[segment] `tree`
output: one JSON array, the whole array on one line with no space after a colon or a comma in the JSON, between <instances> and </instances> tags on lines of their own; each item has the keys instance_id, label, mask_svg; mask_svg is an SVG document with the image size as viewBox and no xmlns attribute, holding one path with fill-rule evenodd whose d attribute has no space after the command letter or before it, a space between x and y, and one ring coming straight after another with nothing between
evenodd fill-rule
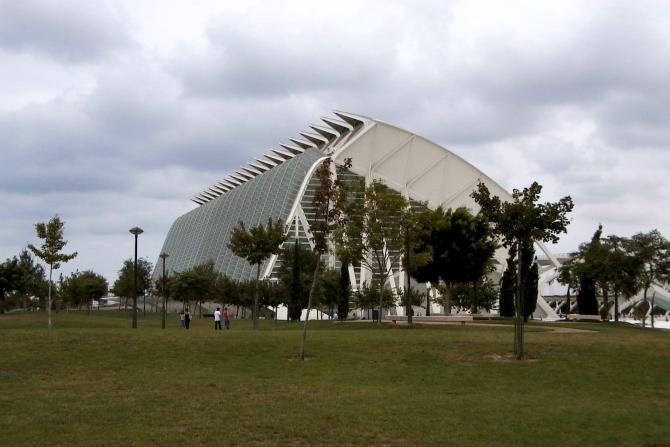
<instances>
[{"instance_id":1,"label":"tree","mask_svg":"<svg viewBox=\"0 0 670 447\"><path fill-rule=\"evenodd\" d=\"M670 272L670 242L657 230L653 230L647 233L638 233L632 236L629 243L629 248L631 252L639 261L642 265L640 276L643 292L643 299L644 303L648 302L647 296L648 290L654 282L663 281ZM644 327L646 323L646 315L644 315L642 321ZM652 328L654 323L652 310Z\"/></svg>"},{"instance_id":2,"label":"tree","mask_svg":"<svg viewBox=\"0 0 670 447\"><path fill-rule=\"evenodd\" d=\"M277 307L284 302L284 297L283 290L280 284L275 281L270 281L266 280L261 282L260 295L261 296L260 301L263 306L266 306L274 309L274 317L276 321Z\"/></svg>"},{"instance_id":3,"label":"tree","mask_svg":"<svg viewBox=\"0 0 670 447\"><path fill-rule=\"evenodd\" d=\"M21 281L21 272L19 267L17 258L15 257L12 259L8 259L0 265L0 313L5 313L6 310L10 308L10 295L14 293L18 288Z\"/></svg>"},{"instance_id":4,"label":"tree","mask_svg":"<svg viewBox=\"0 0 670 447\"><path fill-rule=\"evenodd\" d=\"M597 283L606 283L608 274L604 268L605 264L606 253L602 248L601 243L602 225L599 225L590 242L580 244L578 251L570 254L570 258L559 268L558 280L568 286L568 290L566 318L570 310L569 295L571 290L577 290L577 306L579 314L598 315L597 293L596 289Z\"/></svg>"},{"instance_id":5,"label":"tree","mask_svg":"<svg viewBox=\"0 0 670 447\"><path fill-rule=\"evenodd\" d=\"M286 244L281 251L281 263L279 267L277 275L282 292L283 300L287 307L288 317L293 321L299 321L301 316L302 310L307 307L312 280L312 269L314 264L319 257L311 250L295 241L295 243L290 245Z\"/></svg>"},{"instance_id":6,"label":"tree","mask_svg":"<svg viewBox=\"0 0 670 447\"><path fill-rule=\"evenodd\" d=\"M591 315L598 315L598 310L596 289L596 285L594 279L588 276L579 276L579 286L577 298L578 314Z\"/></svg>"},{"instance_id":7,"label":"tree","mask_svg":"<svg viewBox=\"0 0 670 447\"><path fill-rule=\"evenodd\" d=\"M425 233L430 227L424 223L428 219L431 212L428 208L426 203L420 203L415 205L409 203L408 208L401 217L401 223L403 234L404 249L402 259L402 263L405 274L405 281L403 295L401 302L405 309L408 325L411 327L413 320L413 306L421 306L422 296L417 297L418 293L411 288L411 279L414 273L418 268L422 267L431 262L432 258L432 251L427 249L425 245ZM419 247L425 248L423 251L418 251Z\"/></svg>"},{"instance_id":8,"label":"tree","mask_svg":"<svg viewBox=\"0 0 670 447\"><path fill-rule=\"evenodd\" d=\"M507 262L507 267L502 276L500 284L499 303L499 314L503 317L510 317L514 316L514 298L516 290L516 262L514 250L510 250Z\"/></svg>"},{"instance_id":9,"label":"tree","mask_svg":"<svg viewBox=\"0 0 670 447\"><path fill-rule=\"evenodd\" d=\"M268 218L266 225L260 224L247 230L245 226L244 222L240 221L236 227L232 231L228 248L236 255L246 259L249 264L257 266L256 283L252 312L253 328L258 329L258 291L260 279L260 274L261 264L273 254L278 254L282 243L286 240L285 229L284 223L279 219Z\"/></svg>"},{"instance_id":10,"label":"tree","mask_svg":"<svg viewBox=\"0 0 670 447\"><path fill-rule=\"evenodd\" d=\"M322 307L326 309L332 318L339 301L343 293L341 289L342 285L340 270L334 269L333 268L324 270L321 276L321 293L322 297L321 301Z\"/></svg>"},{"instance_id":11,"label":"tree","mask_svg":"<svg viewBox=\"0 0 670 447\"><path fill-rule=\"evenodd\" d=\"M226 276L220 273L214 273L211 286L210 294L212 301L219 302L222 308L228 304L232 304L234 299L235 291L235 282Z\"/></svg>"},{"instance_id":12,"label":"tree","mask_svg":"<svg viewBox=\"0 0 670 447\"><path fill-rule=\"evenodd\" d=\"M403 254L404 249L402 228L401 223L408 204L405 198L379 181L375 180L366 188L360 181L352 185L353 198L345 206L346 221L343 227L335 232L335 240L339 257L349 260L353 263L360 262L362 266L372 272L372 281L376 281L375 288L379 292L378 303L379 307L378 324L382 324L384 301L383 293L388 279L392 273L392 253Z\"/></svg>"},{"instance_id":13,"label":"tree","mask_svg":"<svg viewBox=\"0 0 670 447\"><path fill-rule=\"evenodd\" d=\"M39 249L30 243L28 247L33 254L44 261L49 267L48 313L48 328L51 329L52 325L51 314L52 274L53 270L59 268L62 263L67 262L77 256L77 252L69 254L65 254L61 252L67 243L63 238L63 231L65 222L61 221L57 214L46 223L41 222L35 224L35 228L38 238L44 241Z\"/></svg>"},{"instance_id":14,"label":"tree","mask_svg":"<svg viewBox=\"0 0 670 447\"><path fill-rule=\"evenodd\" d=\"M315 175L319 182L314 194L313 202L315 209L314 223L311 225L312 239L314 246L314 252L317 258L314 262L313 277L307 304L307 314L304 322L299 355L301 360L304 360L308 324L312 303L317 287L321 265L321 256L328 253L330 234L342 225L343 204L346 197L346 190L341 180L345 171L351 167L351 159L345 159L343 165L335 167L332 158L326 158L316 170ZM348 259L345 255L344 259Z\"/></svg>"},{"instance_id":15,"label":"tree","mask_svg":"<svg viewBox=\"0 0 670 447\"><path fill-rule=\"evenodd\" d=\"M127 308L128 303L128 299L143 293L147 290L151 288L151 281L153 266L149 260L142 258L138 259L137 272L138 277L136 295L133 294L134 283L134 260L129 258L123 261L122 267L117 274L119 275L112 287L112 291L118 298L125 298L124 308ZM119 300L119 307L121 305Z\"/></svg>"},{"instance_id":16,"label":"tree","mask_svg":"<svg viewBox=\"0 0 670 447\"><path fill-rule=\"evenodd\" d=\"M441 276L441 271L439 265L433 259L439 257L434 255L435 250L433 244L437 238L436 231L440 225L440 217L438 213L425 207L421 212L415 212L414 216L413 235L415 239L414 244L410 245L409 251L412 262L406 268L410 277L415 279L418 283L431 283L435 286L437 286ZM426 290L426 316L430 316L430 289ZM415 261L421 257L424 258L420 261Z\"/></svg>"},{"instance_id":17,"label":"tree","mask_svg":"<svg viewBox=\"0 0 670 447\"><path fill-rule=\"evenodd\" d=\"M481 208L481 212L493 226L493 230L502 240L502 244L507 248L526 246L534 241L551 242L557 242L560 234L565 232L569 222L567 215L574 207L571 197L567 196L554 203L538 203L542 187L537 182L533 182L531 186L522 190L514 189L512 193L512 202L503 202L498 196L492 196L485 184L480 181L475 191L471 195ZM517 291L515 299L515 352L517 359L522 360L524 356L523 327L523 319L521 295L524 267L520 255L517 267Z\"/></svg>"},{"instance_id":18,"label":"tree","mask_svg":"<svg viewBox=\"0 0 670 447\"><path fill-rule=\"evenodd\" d=\"M524 265L529 266L524 276L523 293L522 291L523 301L523 311L524 321L526 323L535 310L537 304L538 286L539 274L538 265L531 256L530 258L524 261Z\"/></svg>"},{"instance_id":19,"label":"tree","mask_svg":"<svg viewBox=\"0 0 670 447\"><path fill-rule=\"evenodd\" d=\"M108 281L101 275L89 270L90 271L76 272L64 279L61 288L61 293L62 297L68 304L76 306L80 309L85 303L89 311L93 300L101 298L106 295L108 288Z\"/></svg>"},{"instance_id":20,"label":"tree","mask_svg":"<svg viewBox=\"0 0 670 447\"><path fill-rule=\"evenodd\" d=\"M637 257L628 252L628 248L631 240L614 235L609 235L603 242L608 248L612 268L611 285L614 295L614 314L615 322L619 322L619 295L627 299L633 296L641 288L640 281L643 264Z\"/></svg>"},{"instance_id":21,"label":"tree","mask_svg":"<svg viewBox=\"0 0 670 447\"><path fill-rule=\"evenodd\" d=\"M4 313L7 308L22 305L24 309L28 309L30 298L37 297L41 301L47 297L48 291L48 285L46 281L44 269L41 265L37 263L27 250L22 250L19 255L7 260L0 265L0 313Z\"/></svg>"},{"instance_id":22,"label":"tree","mask_svg":"<svg viewBox=\"0 0 670 447\"><path fill-rule=\"evenodd\" d=\"M408 287L410 288L406 288L400 298L400 304L406 308L410 310L408 314L408 324L411 324L411 319L413 311L412 307L421 305L424 297L423 294L413 287Z\"/></svg>"},{"instance_id":23,"label":"tree","mask_svg":"<svg viewBox=\"0 0 670 447\"><path fill-rule=\"evenodd\" d=\"M576 271L576 263L577 259L572 255L558 268L558 276L557 278L560 283L567 286L566 294L565 313L566 320L571 311L571 291L579 290L579 280Z\"/></svg>"},{"instance_id":24,"label":"tree","mask_svg":"<svg viewBox=\"0 0 670 447\"><path fill-rule=\"evenodd\" d=\"M470 309L474 315L478 308L483 308L489 311L498 299L499 291L492 281L487 278L481 277L476 284L470 283L460 283L455 285L453 289L452 304L465 309Z\"/></svg>"},{"instance_id":25,"label":"tree","mask_svg":"<svg viewBox=\"0 0 670 447\"><path fill-rule=\"evenodd\" d=\"M379 297L382 296L382 307L390 307L396 304L396 300L392 292L388 287L380 291L378 282L374 281L369 284L365 283L354 295L354 302L356 307L368 311L373 308L375 304L379 305Z\"/></svg>"},{"instance_id":26,"label":"tree","mask_svg":"<svg viewBox=\"0 0 670 447\"><path fill-rule=\"evenodd\" d=\"M339 320L346 320L349 312L349 304L351 292L350 278L348 268L348 264L342 261L340 269L340 285L339 290L340 294L338 298L337 305L337 312Z\"/></svg>"},{"instance_id":27,"label":"tree","mask_svg":"<svg viewBox=\"0 0 670 447\"><path fill-rule=\"evenodd\" d=\"M602 225L599 225L590 242L580 244L578 251L572 253L569 259L559 269L559 281L568 286L568 295L571 290L578 290L578 304L579 312L585 314L598 314L598 307L597 296L599 292L603 298L603 305L600 312L604 320L608 317L610 306L609 296L611 291L614 295L614 308L615 322L619 319L619 305L618 301L620 296L629 297L634 295L641 287L640 279L642 264L639 258L632 253L631 240L614 235L610 235L606 238L602 238Z\"/></svg>"},{"instance_id":28,"label":"tree","mask_svg":"<svg viewBox=\"0 0 670 447\"><path fill-rule=\"evenodd\" d=\"M175 275L172 282L171 287L174 297L182 301L185 308L187 303L194 302L196 306L204 300L215 300L219 297L215 296L216 291L215 284L218 274L214 271L212 263L206 263L181 272Z\"/></svg>"},{"instance_id":29,"label":"tree","mask_svg":"<svg viewBox=\"0 0 670 447\"><path fill-rule=\"evenodd\" d=\"M417 244L413 258L419 253L429 253L428 262L422 262L412 270L412 274L418 281L437 283L438 279L445 283L443 302L445 309L445 314L450 314L452 289L455 285L464 283L477 284L486 273L491 264L491 260L497 246L494 240L487 220L482 215L473 215L466 207L460 207L454 210L450 209L445 211L441 206L433 211L426 211L418 218L419 236L420 240Z\"/></svg>"}]
</instances>

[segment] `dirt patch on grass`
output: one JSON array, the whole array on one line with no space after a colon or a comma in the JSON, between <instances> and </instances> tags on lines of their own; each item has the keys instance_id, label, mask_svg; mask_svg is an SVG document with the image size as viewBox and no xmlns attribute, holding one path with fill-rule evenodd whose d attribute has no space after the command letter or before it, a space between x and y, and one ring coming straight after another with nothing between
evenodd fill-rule
<instances>
[{"instance_id":1,"label":"dirt patch on grass","mask_svg":"<svg viewBox=\"0 0 670 447\"><path fill-rule=\"evenodd\" d=\"M512 351L507 353L472 353L459 357L459 360L470 363L485 363L489 362L496 363L505 363L528 362L537 362L540 360L532 354L526 353L524 360L517 360L515 355Z\"/></svg>"},{"instance_id":2,"label":"dirt patch on grass","mask_svg":"<svg viewBox=\"0 0 670 447\"><path fill-rule=\"evenodd\" d=\"M286 356L286 360L290 362L300 361L302 360L299 355L291 355L287 357ZM304 361L307 361L314 357L314 356L309 354L305 354L304 359Z\"/></svg>"}]
</instances>

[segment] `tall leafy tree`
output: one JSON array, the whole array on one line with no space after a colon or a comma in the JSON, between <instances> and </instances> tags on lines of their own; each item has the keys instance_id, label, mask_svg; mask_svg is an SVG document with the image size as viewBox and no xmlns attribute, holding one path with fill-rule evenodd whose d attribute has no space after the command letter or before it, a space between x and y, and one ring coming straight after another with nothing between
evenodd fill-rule
<instances>
[{"instance_id":1,"label":"tall leafy tree","mask_svg":"<svg viewBox=\"0 0 670 447\"><path fill-rule=\"evenodd\" d=\"M365 283L354 295L354 302L357 308L368 311L376 305L379 305L379 297L381 294L383 307L390 307L396 304L396 299L392 292L388 287L380 291L378 282L374 281L369 284Z\"/></svg>"},{"instance_id":2,"label":"tall leafy tree","mask_svg":"<svg viewBox=\"0 0 670 447\"><path fill-rule=\"evenodd\" d=\"M510 317L514 316L514 299L516 288L516 266L515 251L510 249L507 261L507 266L502 276L500 284L499 303L498 302L500 316L506 317Z\"/></svg>"},{"instance_id":3,"label":"tall leafy tree","mask_svg":"<svg viewBox=\"0 0 670 447\"><path fill-rule=\"evenodd\" d=\"M170 286L174 297L182 301L185 308L192 301L196 306L206 300L218 300L216 285L218 274L214 271L212 263L206 263L181 272L175 275Z\"/></svg>"},{"instance_id":4,"label":"tall leafy tree","mask_svg":"<svg viewBox=\"0 0 670 447\"><path fill-rule=\"evenodd\" d=\"M134 283L134 260L129 258L124 261L122 266L118 273L118 277L112 287L112 291L117 297L125 299L124 308L127 308L128 300L134 296L142 294L152 286L151 280L153 267L151 262L143 257L138 259L137 273L138 277L137 286L137 290L133 293ZM119 300L119 309L121 304Z\"/></svg>"},{"instance_id":5,"label":"tall leafy tree","mask_svg":"<svg viewBox=\"0 0 670 447\"><path fill-rule=\"evenodd\" d=\"M413 306L421 306L422 296L417 299L418 293L411 286L411 278L416 275L417 269L425 266L432 261L432 247L426 244L428 238L426 232L430 230L430 220L431 212L426 203L420 203L416 204L409 203L408 207L401 217L401 225L403 233L403 249L402 263L405 274L405 281L403 295L401 302L405 309L408 324L411 327L413 320Z\"/></svg>"},{"instance_id":6,"label":"tall leafy tree","mask_svg":"<svg viewBox=\"0 0 670 447\"><path fill-rule=\"evenodd\" d=\"M571 301L571 292L579 290L579 279L577 275L577 265L578 259L572 255L564 262L563 262L558 271L558 276L557 278L560 283L567 286L565 308L565 318L567 319L571 311L572 304Z\"/></svg>"},{"instance_id":7,"label":"tall leafy tree","mask_svg":"<svg viewBox=\"0 0 670 447\"><path fill-rule=\"evenodd\" d=\"M330 234L342 225L343 204L346 197L346 190L341 180L345 171L351 167L351 159L345 159L342 165L336 167L332 158L326 158L316 170L315 175L319 182L314 194L313 202L315 209L314 221L311 226L312 238L314 246L314 252L317 258L314 262L313 277L307 304L307 314L304 322L299 355L301 360L304 360L309 316L313 300L317 289L321 264L321 256L329 252Z\"/></svg>"},{"instance_id":8,"label":"tall leafy tree","mask_svg":"<svg viewBox=\"0 0 670 447\"><path fill-rule=\"evenodd\" d=\"M580 244L578 251L571 254L570 259L562 265L559 271L559 281L568 286L568 290L578 290L577 299L579 314L598 315L598 301L597 297L599 293L603 298L602 315L606 319L610 308L609 296L610 289L615 292L615 306L618 306L618 294L622 291L622 287L629 290L622 277L623 269L622 262L628 262L622 257L623 252L618 250L615 245L622 243L615 237L612 241L617 240L616 244L602 238L602 225L599 225L589 242Z\"/></svg>"},{"instance_id":9,"label":"tall leafy tree","mask_svg":"<svg viewBox=\"0 0 670 447\"><path fill-rule=\"evenodd\" d=\"M75 272L63 280L60 293L63 299L70 305L76 306L80 309L85 304L89 311L93 300L97 300L105 296L108 290L108 281L101 275L90 270L82 272Z\"/></svg>"},{"instance_id":10,"label":"tall leafy tree","mask_svg":"<svg viewBox=\"0 0 670 447\"><path fill-rule=\"evenodd\" d=\"M232 231L228 248L236 255L246 259L248 263L257 267L256 282L252 312L253 328L258 329L258 309L260 273L262 263L274 254L278 254L282 243L286 240L285 229L284 223L279 219L268 218L266 225L260 224L247 230L245 225L241 220L238 224Z\"/></svg>"},{"instance_id":11,"label":"tall leafy tree","mask_svg":"<svg viewBox=\"0 0 670 447\"><path fill-rule=\"evenodd\" d=\"M22 250L19 255L7 260L0 265L0 313L4 312L5 308L10 306L9 300L11 296L13 306L17 306L22 304L24 309L28 308L30 299L34 297L39 298L41 301L46 299L48 292L48 286L45 276L44 268L38 263L35 260L27 250Z\"/></svg>"},{"instance_id":12,"label":"tall leafy tree","mask_svg":"<svg viewBox=\"0 0 670 447\"><path fill-rule=\"evenodd\" d=\"M637 293L641 287L640 277L642 272L642 261L632 253L631 240L611 234L606 238L602 238L602 225L600 225L589 242L580 244L578 251L572 253L569 259L559 269L559 281L568 286L568 295L572 289L578 291L578 304L579 312L585 314L598 314L598 308L597 297L599 293L603 298L603 305L600 311L604 319L608 317L610 306L609 295L613 293L614 314L615 322L619 317L619 296L630 297Z\"/></svg>"},{"instance_id":13,"label":"tall leafy tree","mask_svg":"<svg viewBox=\"0 0 670 447\"><path fill-rule=\"evenodd\" d=\"M343 293L341 289L342 286L341 273L338 269L329 268L324 270L321 276L321 301L322 309L325 309L327 313L333 316Z\"/></svg>"},{"instance_id":14,"label":"tall leafy tree","mask_svg":"<svg viewBox=\"0 0 670 447\"><path fill-rule=\"evenodd\" d=\"M579 314L590 315L598 315L598 310L597 297L595 281L591 276L579 276L579 287L577 297L577 305Z\"/></svg>"},{"instance_id":15,"label":"tall leafy tree","mask_svg":"<svg viewBox=\"0 0 670 447\"><path fill-rule=\"evenodd\" d=\"M498 288L492 281L485 277L481 277L476 284L470 283L460 283L455 285L452 291L452 304L461 308L473 310L473 314L479 308L483 308L489 311L495 303L498 298L499 293Z\"/></svg>"},{"instance_id":16,"label":"tall leafy tree","mask_svg":"<svg viewBox=\"0 0 670 447\"><path fill-rule=\"evenodd\" d=\"M274 309L274 317L276 321L277 309L279 305L283 303L285 298L283 292L281 285L274 281L265 280L261 282L260 297L260 301L262 305Z\"/></svg>"},{"instance_id":17,"label":"tall leafy tree","mask_svg":"<svg viewBox=\"0 0 670 447\"><path fill-rule=\"evenodd\" d=\"M413 287L408 287L403 293L400 298L401 305L407 308L412 309L413 306L421 306L424 296L420 291ZM411 311L408 315L408 323L411 323Z\"/></svg>"},{"instance_id":18,"label":"tall leafy tree","mask_svg":"<svg viewBox=\"0 0 670 447\"><path fill-rule=\"evenodd\" d=\"M339 320L346 320L349 312L349 306L351 291L350 278L348 268L348 264L342 261L340 269L340 286L338 290L340 292L337 303L337 312Z\"/></svg>"},{"instance_id":19,"label":"tall leafy tree","mask_svg":"<svg viewBox=\"0 0 670 447\"><path fill-rule=\"evenodd\" d=\"M440 221L440 216L438 212L426 208L421 212L415 213L415 221L414 225L416 241L413 247L410 247L410 255L411 259L416 259L420 256L423 256L423 261L411 265L407 269L410 276L420 283L430 283L435 287L440 280L441 272L439 264L432 261L440 256L434 256L434 243L439 241L437 238L436 233L442 224ZM426 316L430 316L430 290L426 290Z\"/></svg>"},{"instance_id":20,"label":"tall leafy tree","mask_svg":"<svg viewBox=\"0 0 670 447\"><path fill-rule=\"evenodd\" d=\"M379 308L378 323L382 324L384 301L383 293L387 282L392 272L392 253L403 254L404 248L401 222L408 205L407 200L398 193L379 181L375 180L369 186L364 186L362 182L352 185L354 199L348 202L345 209L346 219L345 225L335 233L338 256L349 260L354 263L360 263L365 268L372 272L372 279L379 294L378 301Z\"/></svg>"},{"instance_id":21,"label":"tall leafy tree","mask_svg":"<svg viewBox=\"0 0 670 447\"><path fill-rule=\"evenodd\" d=\"M63 235L65 222L61 221L60 216L56 215L46 223L40 222L35 224L36 236L43 241L39 248L30 243L28 247L32 253L46 263L49 267L48 313L48 328L51 329L52 325L51 311L52 303L52 274L53 270L58 269L62 263L69 261L77 256L77 251L70 254L61 253L67 243Z\"/></svg>"},{"instance_id":22,"label":"tall leafy tree","mask_svg":"<svg viewBox=\"0 0 670 447\"><path fill-rule=\"evenodd\" d=\"M512 193L512 200L504 203L499 197L491 195L490 191L484 183L480 182L472 195L474 199L481 208L481 213L492 223L494 231L501 239L503 245L509 249L514 246L523 247L535 241L552 242L557 242L560 234L566 232L569 221L567 215L573 208L573 201L568 195L557 202L539 203L542 186L535 182L529 187L522 190L515 189ZM524 359L523 319L521 295L524 267L520 255L517 267L517 293L515 299L515 352L518 360Z\"/></svg>"},{"instance_id":23,"label":"tall leafy tree","mask_svg":"<svg viewBox=\"0 0 670 447\"><path fill-rule=\"evenodd\" d=\"M602 225L599 225L592 238L589 243L580 245L580 251L578 255L581 262L576 265L579 281L578 306L580 314L594 315L598 315L598 302L597 298L599 286L606 304L608 292L610 276L608 250L602 245Z\"/></svg>"},{"instance_id":24,"label":"tall leafy tree","mask_svg":"<svg viewBox=\"0 0 670 447\"><path fill-rule=\"evenodd\" d=\"M646 306L648 303L648 291L653 283L663 281L670 272L670 242L657 230L653 230L647 233L638 233L632 236L629 243L629 248L631 252L639 261L642 265L640 276L641 283L643 290L643 299ZM642 320L644 328L646 322L646 315L644 315ZM653 326L653 312L652 314L652 328Z\"/></svg>"},{"instance_id":25,"label":"tall leafy tree","mask_svg":"<svg viewBox=\"0 0 670 447\"><path fill-rule=\"evenodd\" d=\"M523 311L524 321L526 323L535 310L537 304L538 286L539 274L538 265L532 257L526 259L528 260L523 263L528 266L526 273L525 271L522 295L523 299Z\"/></svg>"},{"instance_id":26,"label":"tall leafy tree","mask_svg":"<svg viewBox=\"0 0 670 447\"><path fill-rule=\"evenodd\" d=\"M315 263L319 258L313 251L296 241L294 244L285 244L281 252L281 262L277 274L283 297L283 301L287 307L288 317L293 321L299 321L303 309L307 307L313 276L312 269Z\"/></svg>"},{"instance_id":27,"label":"tall leafy tree","mask_svg":"<svg viewBox=\"0 0 670 447\"><path fill-rule=\"evenodd\" d=\"M629 249L631 240L614 235L610 235L602 242L607 246L610 259L609 263L611 271L611 286L614 296L614 318L617 323L619 320L619 298L622 297L626 299L631 297L636 294L641 287L640 283L643 265L640 259L630 253Z\"/></svg>"},{"instance_id":28,"label":"tall leafy tree","mask_svg":"<svg viewBox=\"0 0 670 447\"><path fill-rule=\"evenodd\" d=\"M3 313L10 308L13 303L10 303L10 297L20 286L21 278L22 274L19 265L18 259L15 257L12 259L8 259L0 265L0 313Z\"/></svg>"},{"instance_id":29,"label":"tall leafy tree","mask_svg":"<svg viewBox=\"0 0 670 447\"><path fill-rule=\"evenodd\" d=\"M436 283L440 279L445 283L443 302L446 314L450 314L452 289L457 284L469 283L475 285L486 274L491 262L496 246L488 221L482 215L473 215L466 207L460 207L454 210L439 207L433 211L426 211L419 219L417 226L421 228L417 247L414 251L420 253L429 253L429 262L423 262L412 269L412 275L419 281Z\"/></svg>"}]
</instances>

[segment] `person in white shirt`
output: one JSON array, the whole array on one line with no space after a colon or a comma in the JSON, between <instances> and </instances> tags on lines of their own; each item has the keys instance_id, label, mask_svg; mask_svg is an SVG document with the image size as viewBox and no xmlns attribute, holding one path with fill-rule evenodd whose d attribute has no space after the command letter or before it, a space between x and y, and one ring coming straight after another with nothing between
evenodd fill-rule
<instances>
[{"instance_id":1,"label":"person in white shirt","mask_svg":"<svg viewBox=\"0 0 670 447\"><path fill-rule=\"evenodd\" d=\"M221 311L219 307L218 306L216 310L214 313L214 329L217 330L222 330L221 321Z\"/></svg>"}]
</instances>

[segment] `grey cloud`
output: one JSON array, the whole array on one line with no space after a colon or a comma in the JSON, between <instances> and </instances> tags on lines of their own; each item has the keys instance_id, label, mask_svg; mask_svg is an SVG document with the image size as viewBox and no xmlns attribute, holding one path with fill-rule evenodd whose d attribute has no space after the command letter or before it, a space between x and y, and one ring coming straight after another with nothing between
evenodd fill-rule
<instances>
[{"instance_id":1,"label":"grey cloud","mask_svg":"<svg viewBox=\"0 0 670 447\"><path fill-rule=\"evenodd\" d=\"M113 50L131 46L132 42L127 24L119 11L108 6L94 2L78 2L71 0L56 1L48 0L33 0L29 1L8 1L0 2L0 47L17 51L27 51L66 62L82 62L99 60Z\"/></svg>"},{"instance_id":2,"label":"grey cloud","mask_svg":"<svg viewBox=\"0 0 670 447\"><path fill-rule=\"evenodd\" d=\"M211 51L205 54L188 55L175 62L175 70L184 80L185 89L195 94L209 96L214 95L227 97L252 96L274 97L305 92L316 93L337 90L357 90L376 85L387 73L396 70L396 43L385 35L390 25L382 26L372 22L360 27L344 27L326 26L317 20L304 20L296 23L291 16L273 17L271 11L259 16L228 14L212 21L207 31L207 36ZM394 32L402 34L403 30L400 25Z\"/></svg>"}]
</instances>

